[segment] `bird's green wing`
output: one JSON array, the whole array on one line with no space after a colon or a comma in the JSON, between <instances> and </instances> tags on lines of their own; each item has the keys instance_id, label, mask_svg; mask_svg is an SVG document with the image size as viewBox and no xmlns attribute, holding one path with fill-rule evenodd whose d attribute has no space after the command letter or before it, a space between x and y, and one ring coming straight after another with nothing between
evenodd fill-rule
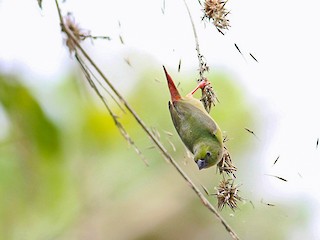
<instances>
[{"instance_id":1,"label":"bird's green wing","mask_svg":"<svg viewBox=\"0 0 320 240\"><path fill-rule=\"evenodd\" d=\"M169 101L169 109L173 123L179 134L179 130L181 127L182 119L180 118L184 116L179 116L179 115L176 109L173 104Z\"/></svg>"},{"instance_id":2,"label":"bird's green wing","mask_svg":"<svg viewBox=\"0 0 320 240\"><path fill-rule=\"evenodd\" d=\"M169 101L169 108L171 115L172 120L177 131L183 141L190 151L193 151L193 144L199 140L203 141L203 139L211 139L215 141L222 142L222 138L220 129L211 117L200 109L194 106L187 101L177 101L172 104Z\"/></svg>"},{"instance_id":3,"label":"bird's green wing","mask_svg":"<svg viewBox=\"0 0 320 240\"><path fill-rule=\"evenodd\" d=\"M211 117L211 116L201 110L197 107L194 106L186 101L180 101L174 103L175 108L178 116L183 119L187 119L195 124L195 126L202 126L202 128L209 132L211 135L215 136L218 131L220 131L219 127Z\"/></svg>"}]
</instances>

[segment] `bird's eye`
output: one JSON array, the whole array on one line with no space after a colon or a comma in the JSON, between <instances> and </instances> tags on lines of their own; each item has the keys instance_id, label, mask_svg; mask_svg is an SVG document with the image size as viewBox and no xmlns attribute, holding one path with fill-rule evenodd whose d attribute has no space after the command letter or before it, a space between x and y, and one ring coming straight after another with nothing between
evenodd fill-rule
<instances>
[{"instance_id":1,"label":"bird's eye","mask_svg":"<svg viewBox=\"0 0 320 240\"><path fill-rule=\"evenodd\" d=\"M209 157L211 156L211 152L208 151L206 154L208 158Z\"/></svg>"}]
</instances>

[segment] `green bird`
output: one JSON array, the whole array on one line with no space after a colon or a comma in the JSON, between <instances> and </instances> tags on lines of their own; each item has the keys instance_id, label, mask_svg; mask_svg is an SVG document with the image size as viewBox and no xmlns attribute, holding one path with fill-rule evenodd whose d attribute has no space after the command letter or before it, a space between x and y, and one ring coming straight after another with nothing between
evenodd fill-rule
<instances>
[{"instance_id":1,"label":"green bird","mask_svg":"<svg viewBox=\"0 0 320 240\"><path fill-rule=\"evenodd\" d=\"M163 66L166 77L171 97L171 103L169 100L169 109L173 123L181 139L185 145L194 155L194 160L198 166L199 170L210 167L219 162L222 158L224 146L223 143L222 132L217 124L207 112L200 100L193 97L194 92L200 88L204 88L207 83L204 81L200 82L198 86L190 93L185 97L181 97L172 79Z\"/></svg>"}]
</instances>

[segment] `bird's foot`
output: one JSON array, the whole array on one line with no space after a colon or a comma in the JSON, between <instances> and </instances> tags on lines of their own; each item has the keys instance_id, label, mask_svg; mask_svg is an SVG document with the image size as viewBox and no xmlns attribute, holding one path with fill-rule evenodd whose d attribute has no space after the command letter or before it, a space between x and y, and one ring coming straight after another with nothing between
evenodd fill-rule
<instances>
[{"instance_id":1,"label":"bird's foot","mask_svg":"<svg viewBox=\"0 0 320 240\"><path fill-rule=\"evenodd\" d=\"M193 90L188 94L186 95L188 96L192 96L199 88L203 90L207 85L210 85L210 82L206 79L208 78L203 78L205 79L202 79L194 90Z\"/></svg>"}]
</instances>

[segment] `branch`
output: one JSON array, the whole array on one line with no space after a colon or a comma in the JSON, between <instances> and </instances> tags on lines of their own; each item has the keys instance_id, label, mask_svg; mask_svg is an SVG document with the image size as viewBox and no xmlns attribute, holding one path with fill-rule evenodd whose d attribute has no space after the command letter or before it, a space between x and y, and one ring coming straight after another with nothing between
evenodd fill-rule
<instances>
[{"instance_id":1,"label":"branch","mask_svg":"<svg viewBox=\"0 0 320 240\"><path fill-rule=\"evenodd\" d=\"M119 99L124 105L128 111L135 119L142 129L143 129L165 158L178 172L200 199L204 206L208 208L220 221L221 223L232 237L235 240L239 239L239 238L229 225L201 192L199 189L192 181L177 163L162 144L152 132L146 125L129 104L115 88L87 53L81 46L69 28L65 26L61 13L61 11L57 0L55 0L57 9L59 16L61 28L74 43L77 48L97 72L110 88Z\"/></svg>"}]
</instances>

